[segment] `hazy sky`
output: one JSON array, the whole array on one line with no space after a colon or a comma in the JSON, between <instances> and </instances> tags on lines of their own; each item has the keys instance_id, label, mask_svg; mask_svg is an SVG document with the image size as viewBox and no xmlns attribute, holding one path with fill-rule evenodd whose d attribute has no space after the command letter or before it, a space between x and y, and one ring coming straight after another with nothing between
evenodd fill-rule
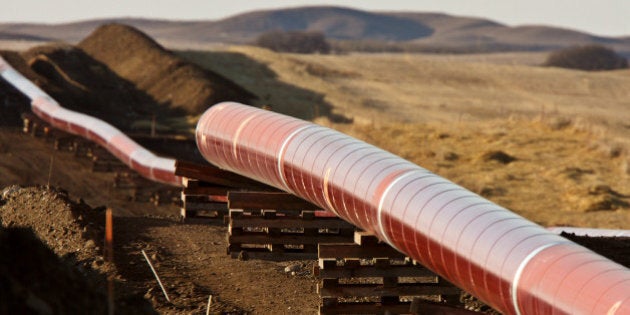
<instances>
[{"instance_id":1,"label":"hazy sky","mask_svg":"<svg viewBox=\"0 0 630 315\"><path fill-rule=\"evenodd\" d=\"M219 19L252 10L310 5L337 5L369 10L412 11L429 11L488 18L508 25L543 24L571 28L599 35L630 36L630 0L448 0L380 0L302 1L280 0L273 1L253 0L232 0L224 1L202 0L54 0L2 0L0 7L0 22L42 22L55 23L106 17L143 17L184 20Z\"/></svg>"}]
</instances>

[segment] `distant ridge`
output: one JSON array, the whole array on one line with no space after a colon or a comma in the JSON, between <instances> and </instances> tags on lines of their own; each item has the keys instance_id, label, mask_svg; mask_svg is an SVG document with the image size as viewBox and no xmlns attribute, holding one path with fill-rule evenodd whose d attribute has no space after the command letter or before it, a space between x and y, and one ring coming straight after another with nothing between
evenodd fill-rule
<instances>
[{"instance_id":1,"label":"distant ridge","mask_svg":"<svg viewBox=\"0 0 630 315\"><path fill-rule=\"evenodd\" d=\"M630 57L630 36L622 37L610 37L598 36L574 30L540 25L530 25L511 27L484 18L463 17L437 13L399 12L371 12L335 6L317 6L284 9L253 11L214 21L178 21L126 18L94 20L60 24L0 24L0 38L5 34L17 34L27 37L47 38L71 42L77 42L86 36L101 24L114 23L122 23L138 28L161 43L182 47L213 43L248 43L264 32L274 30L298 30L321 31L330 39L349 40L395 42L403 42L436 47L456 48L487 51L518 50L528 51L539 50L550 50L573 45L598 44L606 45Z\"/></svg>"}]
</instances>

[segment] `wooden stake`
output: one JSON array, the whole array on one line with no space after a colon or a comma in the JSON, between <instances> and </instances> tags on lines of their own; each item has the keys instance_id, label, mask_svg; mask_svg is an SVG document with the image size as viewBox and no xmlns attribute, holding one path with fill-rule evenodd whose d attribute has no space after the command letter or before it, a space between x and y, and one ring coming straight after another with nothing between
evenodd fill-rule
<instances>
[{"instance_id":1,"label":"wooden stake","mask_svg":"<svg viewBox=\"0 0 630 315\"><path fill-rule=\"evenodd\" d=\"M207 306L207 308L206 315L209 315L210 314L210 310L212 303L212 295L209 295Z\"/></svg>"},{"instance_id":2,"label":"wooden stake","mask_svg":"<svg viewBox=\"0 0 630 315\"><path fill-rule=\"evenodd\" d=\"M170 302L170 299L159 277L157 273L144 250L141 250L142 253L149 266L153 273L157 281L160 286L167 301Z\"/></svg>"},{"instance_id":3,"label":"wooden stake","mask_svg":"<svg viewBox=\"0 0 630 315\"><path fill-rule=\"evenodd\" d=\"M107 262L113 263L113 224L112 211L109 207L106 211L106 220L105 227L106 231L105 236L105 258ZM114 315L114 290L113 275L110 274L108 277L108 315Z\"/></svg>"},{"instance_id":4,"label":"wooden stake","mask_svg":"<svg viewBox=\"0 0 630 315\"><path fill-rule=\"evenodd\" d=\"M53 165L54 159L54 155L51 155L48 178L47 189L51 190L50 189L50 183L52 175Z\"/></svg>"}]
</instances>

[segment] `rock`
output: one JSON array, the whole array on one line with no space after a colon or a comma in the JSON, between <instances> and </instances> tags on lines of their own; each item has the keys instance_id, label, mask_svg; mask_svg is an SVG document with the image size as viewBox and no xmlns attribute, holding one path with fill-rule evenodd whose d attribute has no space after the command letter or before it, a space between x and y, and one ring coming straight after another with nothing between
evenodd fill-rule
<instances>
[{"instance_id":1,"label":"rock","mask_svg":"<svg viewBox=\"0 0 630 315\"><path fill-rule=\"evenodd\" d=\"M97 259L92 262L91 267L94 269L99 269L102 265L103 267L104 261L102 259L100 260Z\"/></svg>"},{"instance_id":2,"label":"rock","mask_svg":"<svg viewBox=\"0 0 630 315\"><path fill-rule=\"evenodd\" d=\"M301 270L302 268L301 264L291 264L284 268L285 273L292 273L292 275L297 272Z\"/></svg>"},{"instance_id":3,"label":"rock","mask_svg":"<svg viewBox=\"0 0 630 315\"><path fill-rule=\"evenodd\" d=\"M494 161L498 162L502 164L508 164L518 159L502 151L498 150L495 151L488 151L482 154L481 157L482 160L487 162Z\"/></svg>"},{"instance_id":4,"label":"rock","mask_svg":"<svg viewBox=\"0 0 630 315\"><path fill-rule=\"evenodd\" d=\"M85 245L84 245L86 249L92 249L96 247L95 243L94 241L90 239L91 240L86 241Z\"/></svg>"},{"instance_id":5,"label":"rock","mask_svg":"<svg viewBox=\"0 0 630 315\"><path fill-rule=\"evenodd\" d=\"M2 198L5 199L6 199L11 195L16 192L20 190L22 188L18 185L11 185L11 186L4 188L2 192Z\"/></svg>"},{"instance_id":6,"label":"rock","mask_svg":"<svg viewBox=\"0 0 630 315\"><path fill-rule=\"evenodd\" d=\"M454 161L459 159L459 155L454 152L448 151L443 153L443 159L447 161Z\"/></svg>"},{"instance_id":7,"label":"rock","mask_svg":"<svg viewBox=\"0 0 630 315\"><path fill-rule=\"evenodd\" d=\"M246 261L249 259L248 255L246 251L241 251L241 253L240 251L237 258L239 259L237 260Z\"/></svg>"}]
</instances>

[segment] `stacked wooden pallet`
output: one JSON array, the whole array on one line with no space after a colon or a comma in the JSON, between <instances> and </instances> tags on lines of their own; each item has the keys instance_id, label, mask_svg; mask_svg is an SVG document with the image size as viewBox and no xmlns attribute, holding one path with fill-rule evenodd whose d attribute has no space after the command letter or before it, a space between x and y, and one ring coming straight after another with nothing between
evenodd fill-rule
<instances>
[{"instance_id":1,"label":"stacked wooden pallet","mask_svg":"<svg viewBox=\"0 0 630 315\"><path fill-rule=\"evenodd\" d=\"M224 220L228 213L227 200L227 193L231 190L239 190L248 187L255 187L259 189L264 185L230 172L222 170L208 164L200 164L181 160L177 160L175 167L175 174L182 177L183 187L181 194L182 205L180 214L182 219L191 218L210 218Z\"/></svg>"},{"instance_id":2,"label":"stacked wooden pallet","mask_svg":"<svg viewBox=\"0 0 630 315\"><path fill-rule=\"evenodd\" d=\"M227 253L233 257L240 257L272 259L313 259L317 257L317 244L347 242L352 239L355 228L350 224L324 211L319 207L290 194L281 192L242 192L232 191L228 193L229 218L228 223L229 227L227 239L228 243Z\"/></svg>"},{"instance_id":3,"label":"stacked wooden pallet","mask_svg":"<svg viewBox=\"0 0 630 315\"><path fill-rule=\"evenodd\" d=\"M228 213L227 199L228 187L216 185L211 183L205 182L195 179L184 177L183 182L184 188L182 189L181 196L182 205L180 214L182 219L189 218L211 218L223 220Z\"/></svg>"},{"instance_id":4,"label":"stacked wooden pallet","mask_svg":"<svg viewBox=\"0 0 630 315\"><path fill-rule=\"evenodd\" d=\"M426 268L416 264L410 259L386 244L381 242L374 236L365 232L355 232L354 243L340 244L319 244L318 264L313 272L321 278L317 289L321 299L320 314L409 314L411 305L414 298L420 298L441 303L458 304L461 290L446 282Z\"/></svg>"}]
</instances>

